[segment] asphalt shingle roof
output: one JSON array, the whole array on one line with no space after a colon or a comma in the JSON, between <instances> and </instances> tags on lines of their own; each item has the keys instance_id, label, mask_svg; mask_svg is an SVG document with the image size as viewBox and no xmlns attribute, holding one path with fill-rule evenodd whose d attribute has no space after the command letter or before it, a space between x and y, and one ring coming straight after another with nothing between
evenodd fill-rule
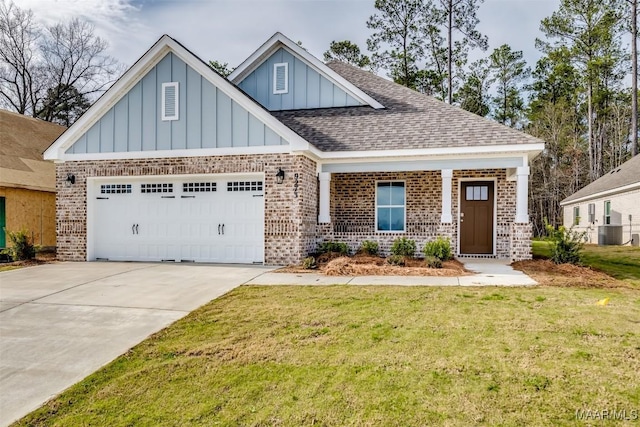
<instances>
[{"instance_id":1,"label":"asphalt shingle roof","mask_svg":"<svg viewBox=\"0 0 640 427\"><path fill-rule=\"evenodd\" d=\"M326 65L382 104L386 107L377 110L368 106L271 112L274 116L322 151L354 151L433 148L542 143L542 140L450 105L345 63L333 61Z\"/></svg>"},{"instance_id":2,"label":"asphalt shingle roof","mask_svg":"<svg viewBox=\"0 0 640 427\"><path fill-rule=\"evenodd\" d=\"M636 155L624 163L583 188L565 199L560 203L565 204L574 200L589 196L606 191L612 190L629 185L640 183L640 155Z\"/></svg>"},{"instance_id":3,"label":"asphalt shingle roof","mask_svg":"<svg viewBox=\"0 0 640 427\"><path fill-rule=\"evenodd\" d=\"M49 191L55 191L55 166L52 162L44 161L42 153L66 128L55 124L12 112L0 109L0 186L27 188Z\"/></svg>"}]
</instances>

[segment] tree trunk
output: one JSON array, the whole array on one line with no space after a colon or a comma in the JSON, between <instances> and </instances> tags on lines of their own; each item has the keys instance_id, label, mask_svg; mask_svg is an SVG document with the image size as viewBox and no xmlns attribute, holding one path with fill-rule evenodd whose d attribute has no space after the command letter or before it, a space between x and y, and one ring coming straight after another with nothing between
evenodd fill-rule
<instances>
[{"instance_id":1,"label":"tree trunk","mask_svg":"<svg viewBox=\"0 0 640 427\"><path fill-rule=\"evenodd\" d=\"M589 80L587 90L588 114L588 141L589 163L589 177L591 182L598 178L596 170L596 163L597 159L594 145L593 130L593 115L592 92L593 90L591 81Z\"/></svg>"},{"instance_id":2,"label":"tree trunk","mask_svg":"<svg viewBox=\"0 0 640 427\"><path fill-rule=\"evenodd\" d=\"M637 96L638 92L637 81L637 64L638 60L637 51L637 6L638 0L631 0L632 40L631 47L632 45L632 101L631 124L631 153L634 157L638 151L638 140L637 136L638 130L638 101Z\"/></svg>"},{"instance_id":3,"label":"tree trunk","mask_svg":"<svg viewBox=\"0 0 640 427\"><path fill-rule=\"evenodd\" d=\"M448 65L448 103L452 105L452 83L453 79L452 74L452 49L453 41L452 43L453 19L453 0L449 0L448 5L449 10L448 11L448 59L447 57Z\"/></svg>"}]
</instances>

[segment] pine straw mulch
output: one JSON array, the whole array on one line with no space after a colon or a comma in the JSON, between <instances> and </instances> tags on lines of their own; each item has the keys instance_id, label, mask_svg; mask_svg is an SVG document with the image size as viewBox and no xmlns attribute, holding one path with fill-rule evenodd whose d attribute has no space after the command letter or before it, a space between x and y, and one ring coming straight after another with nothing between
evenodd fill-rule
<instances>
[{"instance_id":1,"label":"pine straw mulch","mask_svg":"<svg viewBox=\"0 0 640 427\"><path fill-rule=\"evenodd\" d=\"M426 267L424 259L407 258L405 266L396 266L388 264L385 258L358 253L350 257L334 253L326 253L317 257L317 269L305 269L301 266L297 265L280 268L275 272L292 273L320 273L329 276L369 276L373 275L382 276L430 276L451 277L471 275L458 260L443 261L443 267L438 269Z\"/></svg>"},{"instance_id":2,"label":"pine straw mulch","mask_svg":"<svg viewBox=\"0 0 640 427\"><path fill-rule=\"evenodd\" d=\"M19 268L28 267L46 264L57 262L55 253L48 252L44 253L38 253L35 259L21 261L5 262L0 262L0 271L6 270L6 271Z\"/></svg>"},{"instance_id":3,"label":"pine straw mulch","mask_svg":"<svg viewBox=\"0 0 640 427\"><path fill-rule=\"evenodd\" d=\"M511 264L514 269L519 270L523 272L531 277L543 286L583 288L623 288L638 289L632 285L622 280L616 279L600 271L595 270L589 267L570 264L560 264L558 265L547 259L532 259L534 260L518 261Z\"/></svg>"}]
</instances>

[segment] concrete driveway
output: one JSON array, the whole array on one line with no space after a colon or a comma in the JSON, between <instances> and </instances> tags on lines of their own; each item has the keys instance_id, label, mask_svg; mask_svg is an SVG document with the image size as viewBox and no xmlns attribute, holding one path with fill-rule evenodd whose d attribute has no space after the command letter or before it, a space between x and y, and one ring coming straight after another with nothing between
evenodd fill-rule
<instances>
[{"instance_id":1,"label":"concrete driveway","mask_svg":"<svg viewBox=\"0 0 640 427\"><path fill-rule=\"evenodd\" d=\"M196 308L269 270L265 267L256 266L160 264L94 262L50 264L0 273L0 425L5 426L35 409L43 403L112 360L150 335L189 313Z\"/></svg>"}]
</instances>

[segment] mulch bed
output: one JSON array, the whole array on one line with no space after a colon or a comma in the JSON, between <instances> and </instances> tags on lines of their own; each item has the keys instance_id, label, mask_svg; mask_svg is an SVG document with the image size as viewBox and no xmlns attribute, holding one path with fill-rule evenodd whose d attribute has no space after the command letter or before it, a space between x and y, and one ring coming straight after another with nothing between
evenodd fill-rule
<instances>
[{"instance_id":1,"label":"mulch bed","mask_svg":"<svg viewBox=\"0 0 640 427\"><path fill-rule=\"evenodd\" d=\"M547 259L532 259L534 260L519 261L512 264L513 268L521 271L530 276L540 284L544 286L567 287L596 288L628 288L637 289L630 284L624 281L616 279L602 272L593 269L589 267L579 266L571 264L556 264Z\"/></svg>"},{"instance_id":2,"label":"mulch bed","mask_svg":"<svg viewBox=\"0 0 640 427\"><path fill-rule=\"evenodd\" d=\"M276 272L293 273L320 273L329 276L365 276L374 275L383 276L387 275L400 276L434 276L447 277L464 276L473 274L464 269L463 264L456 260L443 262L443 267L438 269L426 267L424 259L407 258L405 266L396 266L388 264L385 258L359 253L349 257L329 252L320 255L316 258L318 269L305 269L301 266L289 266L276 270Z\"/></svg>"}]
</instances>

